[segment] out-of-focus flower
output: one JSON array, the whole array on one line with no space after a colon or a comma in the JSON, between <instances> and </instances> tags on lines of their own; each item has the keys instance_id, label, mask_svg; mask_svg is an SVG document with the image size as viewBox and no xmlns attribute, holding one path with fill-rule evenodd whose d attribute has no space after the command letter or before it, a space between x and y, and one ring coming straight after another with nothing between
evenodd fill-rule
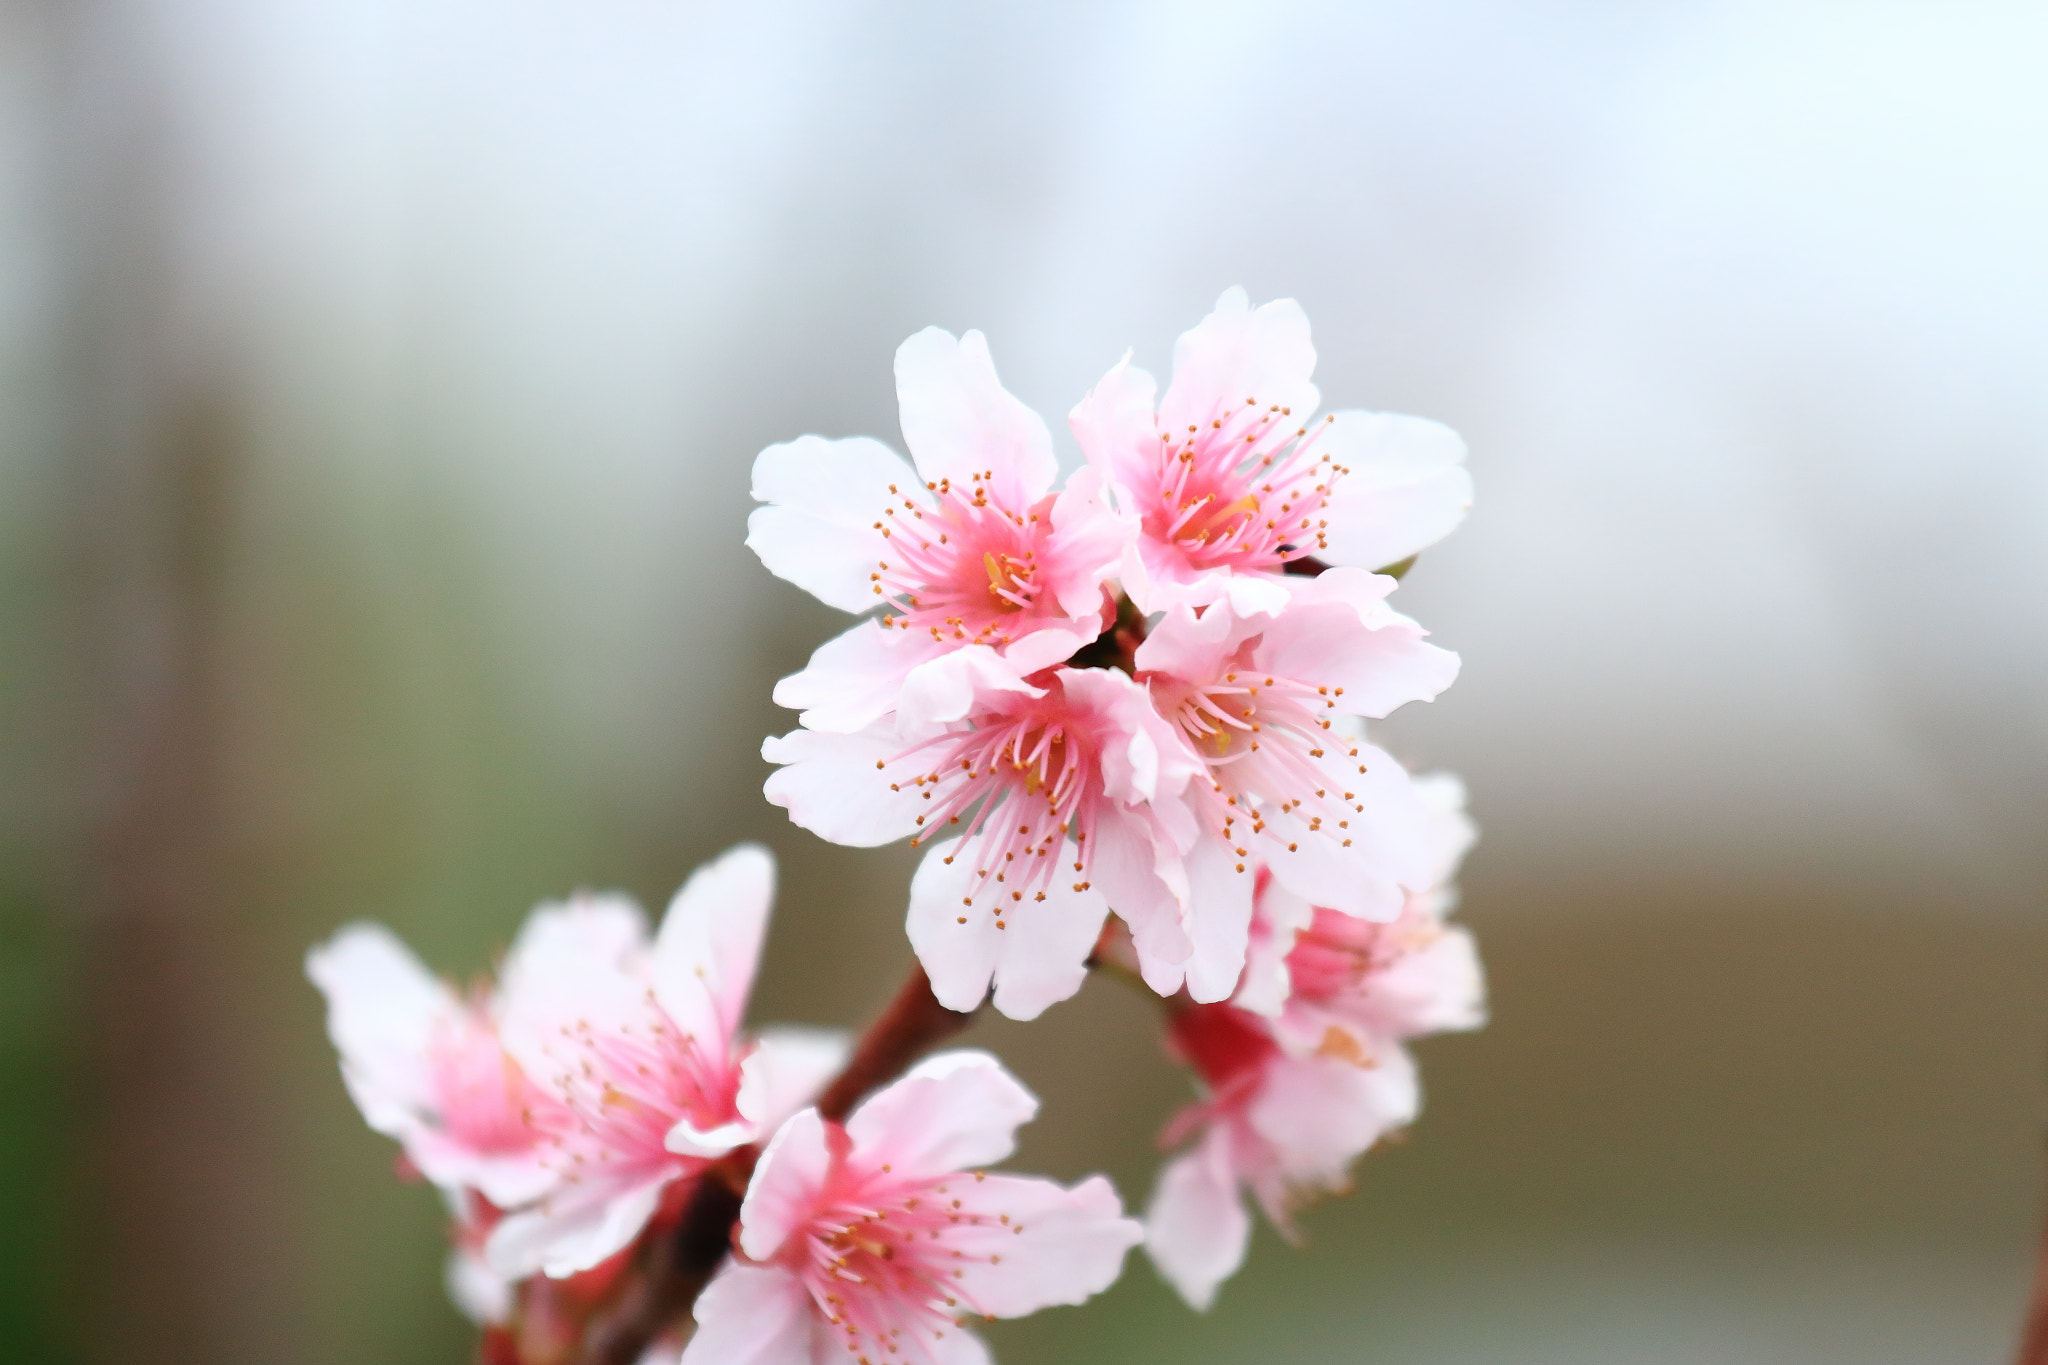
<instances>
[{"instance_id":1,"label":"out-of-focus flower","mask_svg":"<svg viewBox=\"0 0 2048 1365\"><path fill-rule=\"evenodd\" d=\"M1175 343L1172 382L1161 399L1154 379L1124 358L1071 413L1072 429L1093 467L1128 497L1141 529L1122 575L1124 589L1146 612L1229 597L1243 611L1284 600L1283 564L1304 557L1371 570L1393 565L1441 539L1461 521L1472 500L1462 441L1440 423L1392 414L1343 411L1312 420L1320 396L1310 378L1316 361L1307 319L1293 299L1251 308L1242 288L1224 292L1213 312Z\"/></svg>"},{"instance_id":2,"label":"out-of-focus flower","mask_svg":"<svg viewBox=\"0 0 2048 1365\"><path fill-rule=\"evenodd\" d=\"M560 1277L588 1269L627 1246L654 1215L670 1185L693 1176L734 1147L755 1140L804 1103L839 1065L844 1045L836 1037L792 1029L750 1040L739 1032L773 898L774 869L766 850L743 844L695 872L670 904L651 948L635 913L631 937L571 932L579 906L540 911L527 932L549 944L506 971L502 1030L506 1047L554 1104L533 1114L542 1151L559 1178L540 1200L508 1213L490 1235L486 1254L497 1273L519 1279L538 1271Z\"/></svg>"},{"instance_id":3,"label":"out-of-focus flower","mask_svg":"<svg viewBox=\"0 0 2048 1365\"><path fill-rule=\"evenodd\" d=\"M501 1208L528 1202L551 1187L556 1177L541 1146L535 1120L551 1114L556 1105L507 1052L500 1039L501 997L485 988L463 996L432 976L396 936L377 924L353 924L307 953L306 973L328 1000L328 1032L340 1056L344 1083L370 1128L399 1140L410 1166L452 1196L474 1190ZM577 914L577 924L593 933L613 932L624 910L614 904L592 904ZM546 948L539 935L523 934L507 959L515 972Z\"/></svg>"},{"instance_id":4,"label":"out-of-focus flower","mask_svg":"<svg viewBox=\"0 0 2048 1365\"><path fill-rule=\"evenodd\" d=\"M991 1056L965 1050L932 1057L864 1103L841 1128L807 1109L782 1125L756 1168L741 1211L736 1256L707 1287L695 1306L698 1329L682 1357L686 1365L844 1365L901 1361L909 1365L986 1365L984 1343L959 1323L970 1316L1017 1318L1051 1305L1079 1303L1115 1281L1127 1250L1143 1237L1106 1180L1096 1176L1067 1189L1045 1180L976 1171L1011 1154L1015 1129L1035 1114L1038 1102Z\"/></svg>"},{"instance_id":5,"label":"out-of-focus flower","mask_svg":"<svg viewBox=\"0 0 2048 1365\"><path fill-rule=\"evenodd\" d=\"M1292 1236L1291 1210L1304 1200L1345 1187L1351 1164L1386 1133L1412 1120L1420 1102L1414 1067L1402 1041L1431 1033L1479 1027L1484 1021L1484 985L1470 934L1441 922L1455 903L1455 872L1474 835L1457 778L1438 773L1413 781L1427 814L1428 877L1391 922L1375 923L1309 903L1262 867L1245 976L1230 1005L1193 1006L1174 1016L1169 1044L1200 1078L1207 1097L1177 1116L1164 1135L1169 1146L1199 1133L1196 1143L1164 1168L1147 1214L1147 1251L1166 1278L1197 1308L1207 1307L1219 1286L1242 1262L1251 1227L1241 1193L1248 1190L1282 1234Z\"/></svg>"},{"instance_id":6,"label":"out-of-focus flower","mask_svg":"<svg viewBox=\"0 0 2048 1365\"><path fill-rule=\"evenodd\" d=\"M1055 496L1056 462L1045 423L1000 386L983 336L972 330L959 339L932 327L907 340L896 354L896 376L903 433L916 468L877 440L806 437L762 451L753 469L754 496L765 504L751 515L747 542L771 571L844 611L886 610L821 646L806 669L779 682L774 697L814 730L857 731L890 710L905 679L917 666L964 645L987 646L1026 673L1060 662L1096 637L1111 617L1107 584L1134 530L1100 495L1099 479L1086 471Z\"/></svg>"}]
</instances>

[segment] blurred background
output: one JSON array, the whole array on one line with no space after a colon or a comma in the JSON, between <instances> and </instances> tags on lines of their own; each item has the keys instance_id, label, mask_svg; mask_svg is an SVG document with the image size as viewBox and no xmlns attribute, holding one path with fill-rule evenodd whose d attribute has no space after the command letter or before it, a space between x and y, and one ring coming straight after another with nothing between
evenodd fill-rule
<instances>
[{"instance_id":1,"label":"blurred background","mask_svg":"<svg viewBox=\"0 0 2048 1365\"><path fill-rule=\"evenodd\" d=\"M892 348L922 325L985 329L1006 383L1054 424L1124 350L1163 375L1173 341L1233 282L1309 310L1326 403L1426 413L1465 432L1480 494L1467 527L1413 570L1398 600L1466 659L1458 687L1384 727L1397 753L1466 774L1482 831L1464 898L1493 976L1492 1027L1421 1046L1430 1104L1407 1144L1366 1161L1357 1194L1314 1213L1303 1253L1261 1232L1248 1270L1197 1319L1139 1261L1105 1300L991 1330L1006 1362L1995 1363L2012 1350L2039 1224L2048 1024L2048 13L2039 4L1487 3L710 6L674 0L0 0L0 1358L24 1362L460 1362L470 1345L440 1286L441 1211L348 1106L300 957L349 918L381 917L454 977L486 966L536 899L591 885L661 902L695 863L746 836L776 848L785 884L754 1017L856 1025L895 984L909 852L828 848L759 800L759 738L790 726L768 689L841 623L741 548L753 453L804 431L896 439ZM1034 1025L977 1028L1048 1101L1018 1164L1068 1177L1105 1168L1142 1203L1157 1126L1186 1095L1141 1002L1105 980Z\"/></svg>"}]
</instances>

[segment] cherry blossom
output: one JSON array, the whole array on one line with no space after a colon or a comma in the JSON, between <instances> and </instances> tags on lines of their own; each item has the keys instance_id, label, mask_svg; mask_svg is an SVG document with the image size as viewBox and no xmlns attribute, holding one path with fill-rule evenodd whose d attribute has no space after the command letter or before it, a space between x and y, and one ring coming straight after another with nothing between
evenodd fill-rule
<instances>
[{"instance_id":1,"label":"cherry blossom","mask_svg":"<svg viewBox=\"0 0 2048 1365\"><path fill-rule=\"evenodd\" d=\"M739 1031L773 897L773 864L764 849L743 844L696 871L674 898L651 946L639 927L616 942L599 942L590 936L550 935L550 952L529 955L532 971L506 971L503 1034L507 1049L554 1103L533 1115L542 1153L558 1180L539 1201L509 1213L492 1231L485 1250L494 1271L516 1279L540 1271L557 1278L588 1269L627 1246L649 1221L674 1183L694 1176L733 1148L755 1140L807 1099L838 1066L843 1048L836 1038L793 1029L749 1040Z\"/></svg>"},{"instance_id":2,"label":"cherry blossom","mask_svg":"<svg viewBox=\"0 0 2048 1365\"><path fill-rule=\"evenodd\" d=\"M1441 923L1455 903L1455 869L1474 836L1457 779L1438 773L1413 782L1428 814L1429 877L1389 923L1374 923L1304 901L1262 867L1246 973L1232 1004L1195 1006L1174 1016L1170 1046L1200 1077L1207 1098L1178 1115L1165 1134L1169 1146L1198 1133L1198 1141L1163 1170L1147 1216L1147 1253L1192 1306L1204 1309L1243 1260L1251 1225L1240 1191L1247 1190L1282 1234L1292 1236L1291 1210L1305 1199L1345 1187L1350 1164L1385 1133L1412 1120L1420 1102L1414 1067L1402 1041L1429 1033L1478 1027L1484 1020L1483 981L1469 934Z\"/></svg>"},{"instance_id":3,"label":"cherry blossom","mask_svg":"<svg viewBox=\"0 0 2048 1365\"><path fill-rule=\"evenodd\" d=\"M1169 611L1135 653L1136 670L1158 709L1206 764L1206 780L1198 785L1205 829L1228 847L1230 872L1247 883L1230 950L1222 957L1233 984L1243 960L1245 920L1249 917L1249 869L1264 862L1291 891L1352 914L1382 920L1399 913L1406 888L1428 884L1423 809L1402 767L1359 737L1356 718L1380 718L1407 701L1431 699L1455 678L1458 656L1425 642L1421 628L1383 604L1391 579L1344 568L1304 582L1277 615L1242 614L1226 599L1197 612L1183 605Z\"/></svg>"},{"instance_id":4,"label":"cherry blossom","mask_svg":"<svg viewBox=\"0 0 2048 1365\"><path fill-rule=\"evenodd\" d=\"M1112 600L1104 589L1135 529L1101 494L1099 477L1086 470L1056 494L1057 466L1046 424L1000 386L984 337L973 330L958 338L932 327L908 339L896 353L896 378L903 433L916 468L875 439L804 437L763 450L754 467L753 495L764 504L751 515L747 542L771 571L845 611L884 610L820 647L807 668L777 684L776 703L799 711L812 729L856 731L890 710L906 676L919 665L966 644L988 646L1028 672L1059 662L1096 637L1108 620Z\"/></svg>"},{"instance_id":5,"label":"cherry blossom","mask_svg":"<svg viewBox=\"0 0 2048 1365\"><path fill-rule=\"evenodd\" d=\"M1078 1304L1112 1284L1143 1230L1123 1212L1110 1183L1098 1175L1068 1189L1046 1180L979 1171L1012 1153L1015 1129L1036 1114L1037 1100L986 1053L960 1051L933 1056L862 1104L841 1127L806 1109L782 1125L757 1165L742 1206L736 1239L738 1252L695 1303L698 1330L683 1354L685 1365L986 1365L987 1347L960 1322L967 1317L1016 1318L1055 1304Z\"/></svg>"},{"instance_id":6,"label":"cherry blossom","mask_svg":"<svg viewBox=\"0 0 2048 1365\"><path fill-rule=\"evenodd\" d=\"M1196 858L1199 831L1189 799L1203 765L1155 710L1145 688L1115 668L1059 668L1024 678L986 647L970 647L941 661L906 688L901 711L855 735L802 730L764 743L763 756L784 766L769 778L765 794L801 825L836 842L868 847L908 836L920 844L937 840L913 886L908 928L940 1001L956 1009L973 1008L994 978L999 1010L1026 1019L1079 988L1086 954L1111 907L1129 923L1142 953L1184 963L1196 948L1186 926L1191 880L1213 876L1214 857ZM1238 967L1233 963L1215 998L1227 996Z\"/></svg>"},{"instance_id":7,"label":"cherry blossom","mask_svg":"<svg viewBox=\"0 0 2048 1365\"><path fill-rule=\"evenodd\" d=\"M1392 566L1445 536L1461 521L1472 499L1462 441L1437 422L1395 414L1342 411L1314 419L1320 395L1310 378L1316 359L1305 314L1292 299L1251 307L1242 288L1223 293L1212 313L1175 343L1172 382L1162 398L1153 379L1124 358L1071 413L1070 425L1093 467L1126 496L1141 528L1122 572L1123 587L1146 612L1230 595L1241 610L1274 605L1287 590L1277 575L1288 562L1305 559L1372 570Z\"/></svg>"}]
</instances>

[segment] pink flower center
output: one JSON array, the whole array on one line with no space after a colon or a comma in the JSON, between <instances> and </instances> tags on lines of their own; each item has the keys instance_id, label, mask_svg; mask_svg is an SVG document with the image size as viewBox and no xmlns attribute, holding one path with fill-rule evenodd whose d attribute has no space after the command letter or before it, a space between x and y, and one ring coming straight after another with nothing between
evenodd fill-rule
<instances>
[{"instance_id":1,"label":"pink flower center","mask_svg":"<svg viewBox=\"0 0 2048 1365\"><path fill-rule=\"evenodd\" d=\"M1004 928L1004 916L1029 894L1037 901L1057 874L1061 844L1070 833L1083 853L1072 869L1085 875L1087 845L1101 791L1097 749L1091 735L1069 712L1057 672L1038 676L1048 690L1042 698L1016 698L1014 711L981 718L973 730L947 733L911 752L929 757L932 771L914 779L934 808L918 820L922 832L913 841L913 847L945 825L967 823L959 845L946 859L970 858L982 884L975 894L962 899L964 909L983 901Z\"/></svg>"},{"instance_id":2,"label":"pink flower center","mask_svg":"<svg viewBox=\"0 0 2048 1365\"><path fill-rule=\"evenodd\" d=\"M846 1348L856 1361L879 1365L886 1361L926 1362L935 1358L934 1343L956 1328L959 1315L983 1311L961 1283L969 1252L951 1244L950 1235L964 1228L1014 1227L1007 1216L967 1210L952 1188L975 1177L964 1174L940 1180L898 1184L874 1180L837 1193L785 1257L792 1262L830 1326L843 1334Z\"/></svg>"},{"instance_id":3,"label":"pink flower center","mask_svg":"<svg viewBox=\"0 0 2048 1365\"><path fill-rule=\"evenodd\" d=\"M537 1138L527 1116L551 1103L504 1050L494 1028L480 1009L466 1007L459 1020L444 1020L434 1031L427 1044L427 1064L441 1128L446 1135L475 1153L510 1154L526 1150Z\"/></svg>"},{"instance_id":4,"label":"pink flower center","mask_svg":"<svg viewBox=\"0 0 2048 1365\"><path fill-rule=\"evenodd\" d=\"M1051 611L1042 582L1041 556L1049 530L1050 497L1021 512L995 503L986 480L994 475L978 472L966 487L943 480L925 485L937 503L929 508L890 485L902 506L890 506L875 525L889 541L888 555L870 575L876 596L895 610L882 623L905 630L929 631L933 639L1001 646L1029 627L1023 619Z\"/></svg>"},{"instance_id":5,"label":"pink flower center","mask_svg":"<svg viewBox=\"0 0 2048 1365\"><path fill-rule=\"evenodd\" d=\"M1206 425L1192 424L1183 432L1161 432L1154 465L1155 487L1135 490L1145 500L1144 531L1149 538L1175 545L1194 568L1272 569L1289 559L1309 555L1326 547L1324 511L1333 484L1347 471L1328 455L1315 453L1317 432L1293 424L1290 409L1272 405L1261 410L1255 399L1247 398L1244 405L1218 413Z\"/></svg>"},{"instance_id":6,"label":"pink flower center","mask_svg":"<svg viewBox=\"0 0 2048 1365\"><path fill-rule=\"evenodd\" d=\"M562 1026L547 1055L561 1067L552 1080L562 1105L540 1120L558 1149L563 1174L573 1180L587 1175L628 1173L686 1160L666 1150L665 1139L676 1123L685 1120L706 1131L734 1119L739 1070L723 1054L707 1053L698 1039L680 1034L655 1002L650 989L636 1020L599 1030L586 1021Z\"/></svg>"},{"instance_id":7,"label":"pink flower center","mask_svg":"<svg viewBox=\"0 0 2048 1365\"><path fill-rule=\"evenodd\" d=\"M1302 837L1327 838L1351 846L1350 819L1364 810L1354 791L1332 786L1332 768L1325 759L1348 760L1363 774L1358 744L1332 732L1324 713L1333 710L1344 690L1268 673L1242 661L1214 681L1197 684L1154 673L1139 678L1150 683L1164 713L1208 766L1221 834L1242 860L1249 850L1234 843L1245 825L1254 835L1267 833L1270 822L1289 819L1287 851L1295 851ZM1240 661L1252 651L1249 641L1238 652Z\"/></svg>"}]
</instances>

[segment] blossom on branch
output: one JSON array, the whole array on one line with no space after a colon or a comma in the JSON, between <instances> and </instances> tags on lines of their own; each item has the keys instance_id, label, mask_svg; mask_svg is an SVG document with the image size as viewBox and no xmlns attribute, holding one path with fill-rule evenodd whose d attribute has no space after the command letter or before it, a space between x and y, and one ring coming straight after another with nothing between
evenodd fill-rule
<instances>
[{"instance_id":1,"label":"blossom on branch","mask_svg":"<svg viewBox=\"0 0 2048 1365\"><path fill-rule=\"evenodd\" d=\"M807 668L777 684L776 703L801 711L807 728L856 731L891 710L906 677L920 665L966 645L986 646L1026 672L1058 663L1095 638L1111 619L1105 585L1125 551L1133 527L1112 510L1092 475L1053 492L1058 472L1049 432L1041 419L1000 386L983 335L970 331L960 338L930 327L904 342L895 356L901 425L915 468L878 440L805 437L764 450L754 465L753 496L765 504L751 515L747 542L771 571L843 611L884 610L820 647Z\"/></svg>"},{"instance_id":2,"label":"blossom on branch","mask_svg":"<svg viewBox=\"0 0 2048 1365\"><path fill-rule=\"evenodd\" d=\"M1163 1138L1169 1147L1196 1136L1195 1144L1163 1169L1147 1215L1147 1253L1194 1308L1205 1308L1243 1259L1251 1231L1244 1192L1248 1192L1283 1236L1294 1237L1292 1213L1303 1202L1347 1187L1350 1165L1383 1136L1413 1120L1420 1102L1414 1064L1403 1042L1425 1034L1478 1027L1484 1020L1484 985L1470 935L1441 921L1454 905L1456 867L1474 836L1457 779L1438 773L1413 783L1428 813L1429 884L1412 894L1392 922L1375 923L1305 901L1262 868L1247 971L1232 1004L1191 1006L1176 1013L1169 1027L1169 1046L1198 1076L1206 1097L1176 1116Z\"/></svg>"},{"instance_id":3,"label":"blossom on branch","mask_svg":"<svg viewBox=\"0 0 2048 1365\"><path fill-rule=\"evenodd\" d=\"M1093 467L1125 497L1141 528L1122 574L1124 590L1147 612L1228 597L1243 610L1284 598L1283 566L1302 559L1374 570L1394 565L1446 536L1463 518L1472 498L1461 439L1439 423L1396 414L1341 411L1314 419L1320 395L1310 378L1316 359L1305 314L1292 299L1251 307L1242 288L1224 292L1212 313L1175 343L1172 381L1162 398L1152 377L1123 358L1073 411L1069 424Z\"/></svg>"},{"instance_id":4,"label":"blossom on branch","mask_svg":"<svg viewBox=\"0 0 2048 1365\"><path fill-rule=\"evenodd\" d=\"M963 1319L1022 1317L1052 1305L1080 1303L1115 1282L1127 1250L1144 1235L1099 1175L1068 1189L1046 1180L982 1172L1014 1150L1014 1130L1036 1113L1037 1100L986 1053L959 1051L932 1057L863 1103L841 1127L808 1108L785 1123L762 1154L741 1207L736 1255L696 1300L697 1332L683 1354L683 1365L986 1365L989 1353Z\"/></svg>"}]
</instances>

